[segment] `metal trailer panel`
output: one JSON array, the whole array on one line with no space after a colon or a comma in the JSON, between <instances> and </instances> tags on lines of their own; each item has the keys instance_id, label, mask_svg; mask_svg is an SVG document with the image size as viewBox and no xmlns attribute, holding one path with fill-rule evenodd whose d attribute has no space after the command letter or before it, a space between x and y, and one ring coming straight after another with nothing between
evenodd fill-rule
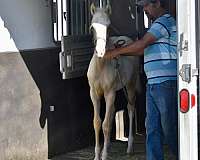
<instances>
[{"instance_id":1,"label":"metal trailer panel","mask_svg":"<svg viewBox=\"0 0 200 160\"><path fill-rule=\"evenodd\" d=\"M196 32L197 34L196 22L197 18L196 17L196 1L180 0L177 1L178 17L177 25L178 29L178 45L179 43L178 52L178 84L179 86L178 91L179 94L182 89L187 89L190 94L189 100L190 106L188 113L182 113L179 108L179 160L198 160L198 156L197 121L197 102L192 108L191 99L192 94L197 98L197 75L198 73L197 67L196 38ZM178 95L178 97L180 102L180 97ZM179 101L179 106L181 105Z\"/></svg>"},{"instance_id":2,"label":"metal trailer panel","mask_svg":"<svg viewBox=\"0 0 200 160\"><path fill-rule=\"evenodd\" d=\"M200 60L199 58L200 54L200 2L198 1L196 1L196 5L197 17L196 15L197 19L196 23L197 29L197 34L196 38L197 44L196 43L197 47L197 67L199 72ZM199 119L200 113L200 98L199 100L200 92L200 87L199 89L200 79L198 75L197 79L198 77L197 84L197 106L198 106L197 110L198 128L198 133L197 131L198 135L198 157L199 155L199 144L200 140L199 142L200 138L199 139L200 131L200 117Z\"/></svg>"},{"instance_id":3,"label":"metal trailer panel","mask_svg":"<svg viewBox=\"0 0 200 160\"><path fill-rule=\"evenodd\" d=\"M58 44L62 39L63 36L74 35L85 35L89 34L89 22L90 18L89 11L89 0L53 0L52 5L52 20L53 32L53 36L54 42Z\"/></svg>"},{"instance_id":4,"label":"metal trailer panel","mask_svg":"<svg viewBox=\"0 0 200 160\"><path fill-rule=\"evenodd\" d=\"M84 35L80 36L63 36L62 39L62 45L60 54L59 58L60 62L60 70L62 74L62 78L64 79L68 79L73 78L80 77L86 74L91 58L93 54L93 49L92 36L88 35Z\"/></svg>"}]
</instances>

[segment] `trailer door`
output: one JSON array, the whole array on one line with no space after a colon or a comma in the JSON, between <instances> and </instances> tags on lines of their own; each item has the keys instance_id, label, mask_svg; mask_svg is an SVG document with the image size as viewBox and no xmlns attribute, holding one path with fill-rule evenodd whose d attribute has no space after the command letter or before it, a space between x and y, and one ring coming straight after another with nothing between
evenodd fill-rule
<instances>
[{"instance_id":1,"label":"trailer door","mask_svg":"<svg viewBox=\"0 0 200 160\"><path fill-rule=\"evenodd\" d=\"M93 43L92 36L89 31L90 16L89 9L90 4L90 0L53 0L52 5L52 12L53 38L55 43L59 45L61 44L61 51L59 56L60 64L60 70L63 79L68 79L78 77L85 75L91 58L93 54Z\"/></svg>"},{"instance_id":2,"label":"trailer door","mask_svg":"<svg viewBox=\"0 0 200 160\"><path fill-rule=\"evenodd\" d=\"M178 0L177 6L178 12L177 20L178 34L178 42L179 46L178 51L178 82L179 111L179 160L198 160L198 134L197 105L198 107L197 100L198 68L198 50L197 48L198 44L197 37L198 25L197 21L198 17L198 0L188 1L190 0Z\"/></svg>"}]
</instances>

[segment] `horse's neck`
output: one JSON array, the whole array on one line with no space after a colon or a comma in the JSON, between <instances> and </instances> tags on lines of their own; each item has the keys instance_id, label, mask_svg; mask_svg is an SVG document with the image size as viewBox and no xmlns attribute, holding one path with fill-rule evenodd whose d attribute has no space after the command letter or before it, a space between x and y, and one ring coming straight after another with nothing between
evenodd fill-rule
<instances>
[{"instance_id":1,"label":"horse's neck","mask_svg":"<svg viewBox=\"0 0 200 160\"><path fill-rule=\"evenodd\" d=\"M97 70L102 70L103 69L105 65L105 61L107 61L103 58L99 58L96 54L95 56L94 54L95 66Z\"/></svg>"}]
</instances>

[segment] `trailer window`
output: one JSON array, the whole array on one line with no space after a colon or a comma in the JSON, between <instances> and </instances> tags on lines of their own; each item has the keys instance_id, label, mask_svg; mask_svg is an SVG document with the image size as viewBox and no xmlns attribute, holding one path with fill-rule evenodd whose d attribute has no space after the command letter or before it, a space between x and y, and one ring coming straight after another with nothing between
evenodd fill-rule
<instances>
[{"instance_id":1,"label":"trailer window","mask_svg":"<svg viewBox=\"0 0 200 160\"><path fill-rule=\"evenodd\" d=\"M85 35L89 34L89 21L90 17L89 10L89 0L53 0L52 7L52 12L53 32L53 37L55 42L57 42L61 41L62 36L75 35Z\"/></svg>"}]
</instances>

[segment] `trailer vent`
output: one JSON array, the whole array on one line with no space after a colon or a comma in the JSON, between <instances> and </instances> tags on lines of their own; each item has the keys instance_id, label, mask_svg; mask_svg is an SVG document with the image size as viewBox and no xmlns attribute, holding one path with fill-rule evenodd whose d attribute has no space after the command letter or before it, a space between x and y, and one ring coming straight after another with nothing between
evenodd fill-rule
<instances>
[{"instance_id":1,"label":"trailer vent","mask_svg":"<svg viewBox=\"0 0 200 160\"><path fill-rule=\"evenodd\" d=\"M63 36L62 39L61 47L61 51L59 55L60 65L60 70L62 74L62 78L64 79L68 79L80 77L86 75L87 70L91 59L93 55L94 47L94 46L91 35L84 35L80 36Z\"/></svg>"}]
</instances>

